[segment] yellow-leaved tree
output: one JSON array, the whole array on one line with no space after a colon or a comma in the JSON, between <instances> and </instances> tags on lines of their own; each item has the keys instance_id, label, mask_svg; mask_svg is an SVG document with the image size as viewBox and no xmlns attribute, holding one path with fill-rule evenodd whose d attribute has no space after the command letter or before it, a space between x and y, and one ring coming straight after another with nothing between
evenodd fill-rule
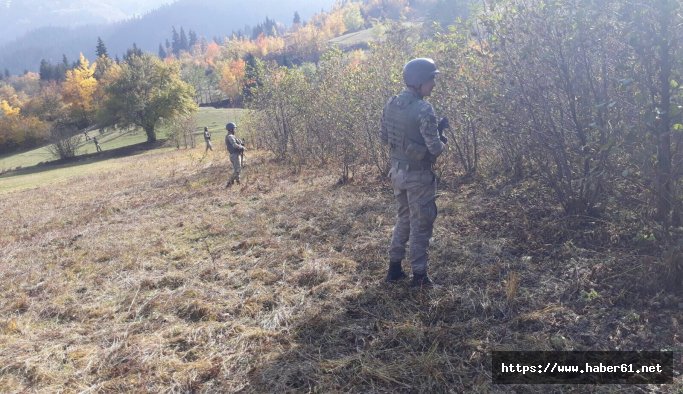
<instances>
[{"instance_id":1,"label":"yellow-leaved tree","mask_svg":"<svg viewBox=\"0 0 683 394\"><path fill-rule=\"evenodd\" d=\"M246 62L241 59L234 60L223 62L219 64L220 76L219 87L228 97L232 101L237 101L240 97L245 84L246 70Z\"/></svg>"},{"instance_id":2,"label":"yellow-leaved tree","mask_svg":"<svg viewBox=\"0 0 683 394\"><path fill-rule=\"evenodd\" d=\"M2 111L3 116L8 117L17 116L20 112L20 108L18 107L12 107L12 105L6 100L0 100L0 111Z\"/></svg>"},{"instance_id":3,"label":"yellow-leaved tree","mask_svg":"<svg viewBox=\"0 0 683 394\"><path fill-rule=\"evenodd\" d=\"M63 101L68 105L72 121L79 127L87 127L92 121L95 114L94 95L97 89L97 81L94 76L96 65L91 66L88 60L81 53L78 66L73 69L66 72L66 76L62 88Z\"/></svg>"}]
</instances>

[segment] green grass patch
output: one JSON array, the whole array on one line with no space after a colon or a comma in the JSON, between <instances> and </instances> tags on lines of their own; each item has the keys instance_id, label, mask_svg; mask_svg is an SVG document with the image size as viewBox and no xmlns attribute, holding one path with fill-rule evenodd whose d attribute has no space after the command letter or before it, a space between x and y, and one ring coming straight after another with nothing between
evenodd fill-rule
<instances>
[{"instance_id":1,"label":"green grass patch","mask_svg":"<svg viewBox=\"0 0 683 394\"><path fill-rule=\"evenodd\" d=\"M329 40L330 43L346 47L347 46L353 46L361 44L365 44L378 40L378 35L376 29L372 28L362 30L355 32L349 33Z\"/></svg>"},{"instance_id":2,"label":"green grass patch","mask_svg":"<svg viewBox=\"0 0 683 394\"><path fill-rule=\"evenodd\" d=\"M87 163L67 164L50 167L46 168L46 170L22 175L0 177L0 194L15 191L37 187L64 181L75 176L80 176L95 175L106 170L112 170L118 168L120 163L113 159L111 160L99 161Z\"/></svg>"},{"instance_id":3,"label":"green grass patch","mask_svg":"<svg viewBox=\"0 0 683 394\"><path fill-rule=\"evenodd\" d=\"M6 174L0 177L0 193L30 188L61 181L77 176L85 176L116 168L120 157L100 158L96 155L83 161L45 166L36 166L36 164L58 160L46 146L34 150L4 157L0 157L0 170L10 170L19 169L23 171ZM231 121L239 123L245 111L241 109L230 109L200 108L197 113L197 126L195 131L197 146L203 149L203 139L201 135L205 126L211 131L215 146L225 135L225 124ZM120 148L142 143L146 141L146 135L142 129L136 128L128 129L107 129L103 134L96 130L89 133L90 137L96 137L105 154L109 151ZM81 156L95 153L96 149L93 141L85 141L85 137L81 136L80 145L76 156ZM157 130L157 139L165 139L169 130L169 126L160 126Z\"/></svg>"},{"instance_id":4,"label":"green grass patch","mask_svg":"<svg viewBox=\"0 0 683 394\"><path fill-rule=\"evenodd\" d=\"M225 134L225 124L231 121L239 123L243 115L244 109L230 109L206 107L201 107L196 114L197 122L196 134L201 134L205 126L209 128L215 141L221 141ZM103 151L111 150L144 142L146 141L146 135L141 128L115 129L108 128L103 134L96 130L89 133L89 137L96 137ZM17 154L0 156L0 172L14 169L31 167L40 163L53 161L59 159L49 150L48 145L40 148ZM80 137L80 146L77 151L77 156L91 154L96 152L96 147L92 141L85 141L85 136ZM165 139L169 130L168 126L159 126L157 130L157 139ZM197 139L198 144L203 139Z\"/></svg>"}]
</instances>

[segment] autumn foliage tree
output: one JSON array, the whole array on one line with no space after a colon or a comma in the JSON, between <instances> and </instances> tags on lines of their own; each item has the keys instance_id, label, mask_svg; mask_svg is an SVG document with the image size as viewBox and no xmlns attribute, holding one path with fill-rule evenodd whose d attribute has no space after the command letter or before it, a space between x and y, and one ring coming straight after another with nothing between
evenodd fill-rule
<instances>
[{"instance_id":1,"label":"autumn foliage tree","mask_svg":"<svg viewBox=\"0 0 683 394\"><path fill-rule=\"evenodd\" d=\"M12 106L8 100L2 99L0 102L0 153L8 153L19 149L31 147L38 143L44 141L47 136L47 125L35 116L29 115L24 116L21 112L21 108Z\"/></svg>"},{"instance_id":2,"label":"autumn foliage tree","mask_svg":"<svg viewBox=\"0 0 683 394\"><path fill-rule=\"evenodd\" d=\"M97 81L94 76L96 65L90 65L89 61L81 54L78 64L74 69L67 70L65 80L62 85L63 97L64 103L68 106L73 122L80 128L85 127L92 123L95 114L94 95L97 89Z\"/></svg>"},{"instance_id":3,"label":"autumn foliage tree","mask_svg":"<svg viewBox=\"0 0 683 394\"><path fill-rule=\"evenodd\" d=\"M227 97L233 101L239 101L245 83L246 69L246 62L241 59L235 59L237 60L226 61L219 64L218 68L220 77L219 84L220 88L227 96Z\"/></svg>"}]
</instances>

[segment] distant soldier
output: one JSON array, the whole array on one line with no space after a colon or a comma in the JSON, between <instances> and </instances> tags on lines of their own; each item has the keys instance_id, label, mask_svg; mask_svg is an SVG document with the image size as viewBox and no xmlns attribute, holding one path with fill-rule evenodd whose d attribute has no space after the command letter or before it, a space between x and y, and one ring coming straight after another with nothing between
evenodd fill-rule
<instances>
[{"instance_id":1,"label":"distant soldier","mask_svg":"<svg viewBox=\"0 0 683 394\"><path fill-rule=\"evenodd\" d=\"M205 152L205 153L209 150L213 151L212 147L211 140L211 135L208 129L208 127L204 127L204 137L206 145Z\"/></svg>"},{"instance_id":2,"label":"distant soldier","mask_svg":"<svg viewBox=\"0 0 683 394\"><path fill-rule=\"evenodd\" d=\"M435 85L435 76L439 73L432 59L418 58L410 61L403 67L403 77L406 87L401 93L389 99L384 108L381 123L380 137L382 142L390 146L391 162L390 176L398 209L397 217L389 250L389 268L385 281L394 282L407 277L400 265L406 254L406 243L410 241L410 260L413 275L410 287L432 287L433 283L428 276L428 248L433 231L433 225L437 215L436 199L436 178L432 168L437 158L446 148L447 138L440 135L440 130L449 126L446 117L438 125L433 108L424 98L430 95Z\"/></svg>"},{"instance_id":3,"label":"distant soldier","mask_svg":"<svg viewBox=\"0 0 683 394\"><path fill-rule=\"evenodd\" d=\"M242 155L245 149L243 142L235 136L236 124L231 122L226 125L227 133L225 140L226 146L230 156L230 160L233 167L233 174L229 179L225 187L232 186L235 182L240 185L240 176L242 165L241 158L242 160Z\"/></svg>"},{"instance_id":4,"label":"distant soldier","mask_svg":"<svg viewBox=\"0 0 683 394\"><path fill-rule=\"evenodd\" d=\"M93 143L95 144L96 148L96 152L102 152L102 149L96 137L92 137Z\"/></svg>"},{"instance_id":5,"label":"distant soldier","mask_svg":"<svg viewBox=\"0 0 683 394\"><path fill-rule=\"evenodd\" d=\"M87 131L82 132L84 133L85 139L87 141L91 140L90 136L89 136Z\"/></svg>"}]
</instances>

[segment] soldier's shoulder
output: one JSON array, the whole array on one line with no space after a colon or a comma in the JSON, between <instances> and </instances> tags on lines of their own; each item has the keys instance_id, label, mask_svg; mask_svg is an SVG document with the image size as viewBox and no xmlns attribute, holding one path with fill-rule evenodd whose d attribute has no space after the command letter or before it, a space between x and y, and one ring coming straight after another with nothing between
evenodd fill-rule
<instances>
[{"instance_id":1,"label":"soldier's shoulder","mask_svg":"<svg viewBox=\"0 0 683 394\"><path fill-rule=\"evenodd\" d=\"M385 103L385 107L386 107L393 103L394 101L398 96L399 95L393 95L388 98Z\"/></svg>"},{"instance_id":2,"label":"soldier's shoulder","mask_svg":"<svg viewBox=\"0 0 683 394\"><path fill-rule=\"evenodd\" d=\"M434 114L434 110L432 105L428 102L424 100L420 100L418 103L418 110L421 116L422 115L432 115Z\"/></svg>"}]
</instances>

